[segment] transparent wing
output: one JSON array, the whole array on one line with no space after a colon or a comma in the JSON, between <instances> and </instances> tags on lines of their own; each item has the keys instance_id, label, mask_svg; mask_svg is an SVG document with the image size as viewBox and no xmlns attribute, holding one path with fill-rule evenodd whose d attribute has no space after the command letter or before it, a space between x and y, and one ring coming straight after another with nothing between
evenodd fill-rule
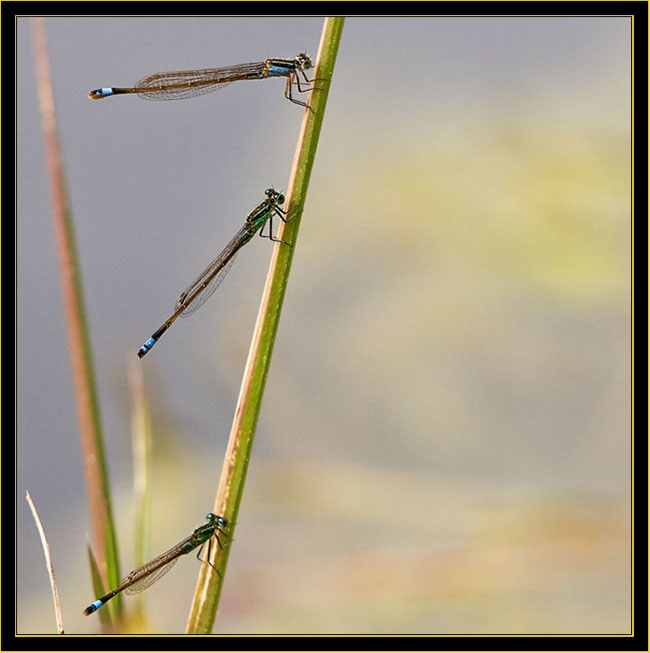
<instances>
[{"instance_id":1,"label":"transparent wing","mask_svg":"<svg viewBox=\"0 0 650 653\"><path fill-rule=\"evenodd\" d=\"M179 296L175 306L175 312L182 309L181 316L185 317L200 308L222 282L230 268L238 251L252 236L250 226L247 221L235 235L222 251L208 266Z\"/></svg>"},{"instance_id":2,"label":"transparent wing","mask_svg":"<svg viewBox=\"0 0 650 653\"><path fill-rule=\"evenodd\" d=\"M190 302L181 314L181 317L186 317L190 315L200 308L210 297L214 293L228 273L237 255L234 255L208 283L202 291ZM180 296L175 306L175 310L180 309L183 304L183 300L191 295L193 290L198 289L202 284L204 279L208 278L214 269L212 264L208 269L189 286Z\"/></svg>"},{"instance_id":3,"label":"transparent wing","mask_svg":"<svg viewBox=\"0 0 650 653\"><path fill-rule=\"evenodd\" d=\"M125 589L126 594L135 594L140 592L151 586L161 578L172 568L179 558L178 556L146 575L146 568L153 563L146 565L133 572L122 581L122 585L129 580L133 575L142 573L145 574L144 576L127 587Z\"/></svg>"},{"instance_id":4,"label":"transparent wing","mask_svg":"<svg viewBox=\"0 0 650 653\"><path fill-rule=\"evenodd\" d=\"M153 100L173 100L190 98L209 93L228 86L230 82L209 81L199 76L195 77L188 76L193 72L198 73L202 71L183 71L178 73L158 73L145 77L136 84L135 88L140 89L137 94L143 98ZM150 91L144 90L151 87Z\"/></svg>"},{"instance_id":5,"label":"transparent wing","mask_svg":"<svg viewBox=\"0 0 650 653\"><path fill-rule=\"evenodd\" d=\"M150 100L175 100L198 96L223 88L233 81L255 78L263 65L263 63L244 64L219 68L154 73L143 78L135 84L139 96Z\"/></svg>"}]
</instances>

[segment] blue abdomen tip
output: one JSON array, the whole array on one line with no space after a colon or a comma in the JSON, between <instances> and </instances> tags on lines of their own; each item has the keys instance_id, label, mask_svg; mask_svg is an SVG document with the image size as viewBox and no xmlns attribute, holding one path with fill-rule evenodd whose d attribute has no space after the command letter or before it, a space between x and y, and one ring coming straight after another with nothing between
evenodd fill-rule
<instances>
[{"instance_id":1,"label":"blue abdomen tip","mask_svg":"<svg viewBox=\"0 0 650 653\"><path fill-rule=\"evenodd\" d=\"M138 358L141 358L149 352L151 348L155 345L156 341L157 340L153 338L149 338L143 345L138 352Z\"/></svg>"}]
</instances>

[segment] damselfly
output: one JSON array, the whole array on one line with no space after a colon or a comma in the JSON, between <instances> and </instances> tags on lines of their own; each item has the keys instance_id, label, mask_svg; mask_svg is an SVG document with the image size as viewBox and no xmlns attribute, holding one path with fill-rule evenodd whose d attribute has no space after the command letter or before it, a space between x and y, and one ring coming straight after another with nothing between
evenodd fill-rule
<instances>
[{"instance_id":1,"label":"damselfly","mask_svg":"<svg viewBox=\"0 0 650 653\"><path fill-rule=\"evenodd\" d=\"M179 316L185 317L200 308L214 292L225 277L231 266L238 251L259 231L261 237L266 237L275 242L285 242L273 236L272 223L272 216L275 215L285 222L294 217L296 210L285 211L279 207L286 201L284 195L270 188L265 191L266 199L259 204L247 217L244 224L222 251L180 295L175 305L174 312L152 335L137 352L138 359L144 357ZM269 236L263 236L262 231L267 219L269 223Z\"/></svg>"},{"instance_id":2,"label":"damselfly","mask_svg":"<svg viewBox=\"0 0 650 653\"><path fill-rule=\"evenodd\" d=\"M270 58L260 62L241 64L217 68L155 73L139 80L134 87L123 88L113 87L92 90L87 97L91 99L99 99L120 94L137 94L141 97L154 100L171 100L188 98L204 94L223 87L234 81L263 79L286 76L285 97L292 102L304 106L308 106L303 102L292 97L292 87L294 83L300 93L311 90L310 84L313 80L307 78L305 71L312 67L312 60L304 53L299 53L294 59L286 58ZM301 81L307 83L307 88L301 87Z\"/></svg>"},{"instance_id":3,"label":"damselfly","mask_svg":"<svg viewBox=\"0 0 650 653\"><path fill-rule=\"evenodd\" d=\"M223 548L218 533L227 534L223 529L228 523L226 518L209 512L206 516L207 522L194 530L192 534L164 553L158 556L146 564L132 571L122 580L117 588L95 601L84 610L84 615L90 615L123 590L128 594L133 594L143 591L165 575L182 555L187 554L210 540L214 536L220 548Z\"/></svg>"}]
</instances>

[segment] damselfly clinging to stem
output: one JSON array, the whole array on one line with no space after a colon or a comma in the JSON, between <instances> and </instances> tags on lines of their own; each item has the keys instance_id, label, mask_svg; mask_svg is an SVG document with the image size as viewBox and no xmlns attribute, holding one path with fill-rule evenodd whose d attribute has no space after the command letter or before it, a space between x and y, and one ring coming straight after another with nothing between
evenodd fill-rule
<instances>
[{"instance_id":1,"label":"damselfly clinging to stem","mask_svg":"<svg viewBox=\"0 0 650 653\"><path fill-rule=\"evenodd\" d=\"M144 357L179 316L185 317L201 307L214 292L225 277L231 266L238 251L259 231L261 237L264 224L269 221L269 236L264 236L275 242L285 242L273 236L272 225L272 218L274 214L286 223L295 216L299 208L294 206L288 211L284 211L281 207L285 200L284 194L276 192L272 187L265 190L266 198L247 216L244 224L222 251L180 295L175 305L174 312L152 335L137 352L138 359Z\"/></svg>"},{"instance_id":2,"label":"damselfly clinging to stem","mask_svg":"<svg viewBox=\"0 0 650 653\"><path fill-rule=\"evenodd\" d=\"M234 81L265 79L276 77L287 77L284 96L292 102L307 107L306 103L292 97L292 88L295 83L298 92L306 92L312 89L310 85L314 80L308 79L305 70L312 68L312 60L304 53L300 53L294 58L269 58L264 61L215 68L155 73L142 78L132 87L123 88L113 87L92 90L87 97L94 100L121 94L137 94L141 97L154 100L174 100L198 96L224 87ZM307 83L307 88L302 88L301 83Z\"/></svg>"},{"instance_id":3,"label":"damselfly clinging to stem","mask_svg":"<svg viewBox=\"0 0 650 653\"><path fill-rule=\"evenodd\" d=\"M90 615L123 590L128 594L134 594L140 592L149 587L166 574L181 556L189 553L207 542L210 548L211 537L215 538L219 547L223 548L218 534L228 535L223 529L228 523L227 518L209 512L206 516L207 522L194 530L191 534L169 550L142 566L130 572L120 583L118 587L95 601L83 610L85 615ZM207 559L209 563L209 548Z\"/></svg>"}]
</instances>

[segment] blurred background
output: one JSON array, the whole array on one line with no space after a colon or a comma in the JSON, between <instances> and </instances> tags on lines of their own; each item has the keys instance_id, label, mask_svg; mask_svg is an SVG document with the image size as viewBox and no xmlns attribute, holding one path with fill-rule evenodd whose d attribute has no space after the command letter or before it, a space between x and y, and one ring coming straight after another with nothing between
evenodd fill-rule
<instances>
[{"instance_id":1,"label":"blurred background","mask_svg":"<svg viewBox=\"0 0 650 653\"><path fill-rule=\"evenodd\" d=\"M630 167L631 23L629 17L357 18L346 20L278 336L214 633L627 633L631 628L630 575L631 232ZM133 567L133 494L128 368L142 342L167 318L179 293L224 246L269 186L286 188L303 109L284 100L282 80L239 83L213 94L178 102L149 102L132 95L91 103L86 93L100 86L130 86L147 73L227 65L318 51L322 17L46 18L57 115L81 264L124 575ZM89 521L35 81L30 20L17 19L17 588L19 633L54 633L50 593L38 536L23 496L30 490L49 536L67 633L99 633L99 621L81 614L94 596L84 547ZM212 505L272 246L258 237L241 252L226 281L201 311L175 325L141 363L152 413L154 445L150 555L165 551L201 523ZM144 595L153 633L183 633L199 565L191 555Z\"/></svg>"}]
</instances>

